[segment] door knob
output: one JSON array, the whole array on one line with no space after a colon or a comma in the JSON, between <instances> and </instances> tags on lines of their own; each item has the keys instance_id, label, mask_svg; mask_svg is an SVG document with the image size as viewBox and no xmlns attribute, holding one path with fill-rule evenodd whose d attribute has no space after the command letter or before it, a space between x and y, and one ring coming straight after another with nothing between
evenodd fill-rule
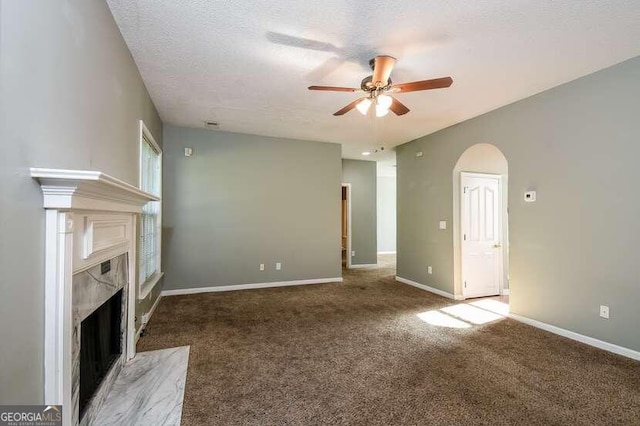
<instances>
[{"instance_id":1,"label":"door knob","mask_svg":"<svg viewBox=\"0 0 640 426\"><path fill-rule=\"evenodd\" d=\"M493 248L500 248L501 246L501 244L499 243L495 243L493 246Z\"/></svg>"}]
</instances>

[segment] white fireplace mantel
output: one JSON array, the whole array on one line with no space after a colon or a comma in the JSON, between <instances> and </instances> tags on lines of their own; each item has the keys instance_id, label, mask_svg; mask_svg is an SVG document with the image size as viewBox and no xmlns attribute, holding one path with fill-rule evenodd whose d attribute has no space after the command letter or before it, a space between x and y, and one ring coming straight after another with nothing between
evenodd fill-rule
<instances>
[{"instance_id":1,"label":"white fireplace mantel","mask_svg":"<svg viewBox=\"0 0 640 426\"><path fill-rule=\"evenodd\" d=\"M136 294L136 217L147 202L160 200L155 196L144 192L134 186L98 171L86 171L32 168L31 176L39 181L43 194L43 203L46 210L45 243L45 351L44 355L45 379L45 403L51 405L63 405L63 425L78 425L78 416L72 400L74 382L72 360L72 349L74 326L72 280L73 274L92 267L121 254L128 253L128 291L126 329L126 340L123 350L126 361L135 355L135 325L134 321Z\"/></svg>"},{"instance_id":2,"label":"white fireplace mantel","mask_svg":"<svg viewBox=\"0 0 640 426\"><path fill-rule=\"evenodd\" d=\"M131 212L139 213L144 205L150 201L159 201L158 197L142 191L134 186L99 171L84 171L38 168L31 168L31 176L40 182L44 198L44 207L50 209L74 209Z\"/></svg>"}]
</instances>

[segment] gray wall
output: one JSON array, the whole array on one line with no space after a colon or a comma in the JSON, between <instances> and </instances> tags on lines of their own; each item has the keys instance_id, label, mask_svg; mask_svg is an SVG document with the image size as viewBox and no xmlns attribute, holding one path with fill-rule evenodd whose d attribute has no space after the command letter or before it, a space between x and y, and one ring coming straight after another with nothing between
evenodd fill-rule
<instances>
[{"instance_id":1,"label":"gray wall","mask_svg":"<svg viewBox=\"0 0 640 426\"><path fill-rule=\"evenodd\" d=\"M376 163L372 161L350 160L344 159L342 163L342 183L351 183L351 198L352 204L351 208L352 226L352 251L356 251L356 255L352 257L352 265L377 263L377 232L376 177Z\"/></svg>"},{"instance_id":2,"label":"gray wall","mask_svg":"<svg viewBox=\"0 0 640 426\"><path fill-rule=\"evenodd\" d=\"M377 252L396 252L396 176L377 176Z\"/></svg>"},{"instance_id":3,"label":"gray wall","mask_svg":"<svg viewBox=\"0 0 640 426\"><path fill-rule=\"evenodd\" d=\"M158 141L162 141L162 125L126 46L104 1L91 0L39 1L4 1L0 2L0 150L0 195L2 202L0 210L0 269L2 273L0 307L0 404L35 404L43 402L44 258L44 213L39 185L29 177L29 167L39 167L100 170L133 184L138 182L138 120L143 119Z\"/></svg>"},{"instance_id":4,"label":"gray wall","mask_svg":"<svg viewBox=\"0 0 640 426\"><path fill-rule=\"evenodd\" d=\"M640 154L640 57L626 62L401 146L397 150L398 176L398 275L421 282L426 280L426 261L435 266L430 286L453 292L453 245L451 231L439 232L433 225L440 218L452 221L452 169L465 148L477 143L495 144L509 161L510 307L514 313L636 350L640 350L640 335L636 326L640 323L640 289L637 270L638 258L636 239L640 231L637 165ZM610 305L611 319L604 320L598 317L599 304ZM538 202L524 203L523 192L537 189ZM415 157L416 151L424 151L424 157Z\"/></svg>"},{"instance_id":5,"label":"gray wall","mask_svg":"<svg viewBox=\"0 0 640 426\"><path fill-rule=\"evenodd\" d=\"M164 233L165 289L174 289L341 277L340 254L340 145L238 134L216 131L165 126L164 175L164 207L163 211ZM184 147L194 148L193 157L184 157ZM282 271L275 271L275 262L282 262ZM265 263L265 271L259 271L259 263Z\"/></svg>"}]
</instances>

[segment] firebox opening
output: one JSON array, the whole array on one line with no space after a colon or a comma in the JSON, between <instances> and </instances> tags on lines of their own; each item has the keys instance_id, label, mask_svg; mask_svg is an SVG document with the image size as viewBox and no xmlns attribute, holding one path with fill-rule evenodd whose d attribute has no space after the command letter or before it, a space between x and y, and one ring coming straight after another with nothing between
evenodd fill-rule
<instances>
[{"instance_id":1,"label":"firebox opening","mask_svg":"<svg viewBox=\"0 0 640 426\"><path fill-rule=\"evenodd\" d=\"M81 323L80 370L80 381L79 404L80 418L82 418L89 402L114 363L119 357L122 352L121 331L122 303L122 288Z\"/></svg>"}]
</instances>

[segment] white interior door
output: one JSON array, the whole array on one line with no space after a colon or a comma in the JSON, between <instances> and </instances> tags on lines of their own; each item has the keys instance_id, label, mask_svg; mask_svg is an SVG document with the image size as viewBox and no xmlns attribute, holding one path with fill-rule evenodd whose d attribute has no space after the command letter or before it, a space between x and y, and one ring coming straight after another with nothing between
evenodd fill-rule
<instances>
[{"instance_id":1,"label":"white interior door","mask_svg":"<svg viewBox=\"0 0 640 426\"><path fill-rule=\"evenodd\" d=\"M502 240L501 177L497 175L470 173L461 174L461 194L462 268L463 296L466 298L499 295L502 277Z\"/></svg>"}]
</instances>

